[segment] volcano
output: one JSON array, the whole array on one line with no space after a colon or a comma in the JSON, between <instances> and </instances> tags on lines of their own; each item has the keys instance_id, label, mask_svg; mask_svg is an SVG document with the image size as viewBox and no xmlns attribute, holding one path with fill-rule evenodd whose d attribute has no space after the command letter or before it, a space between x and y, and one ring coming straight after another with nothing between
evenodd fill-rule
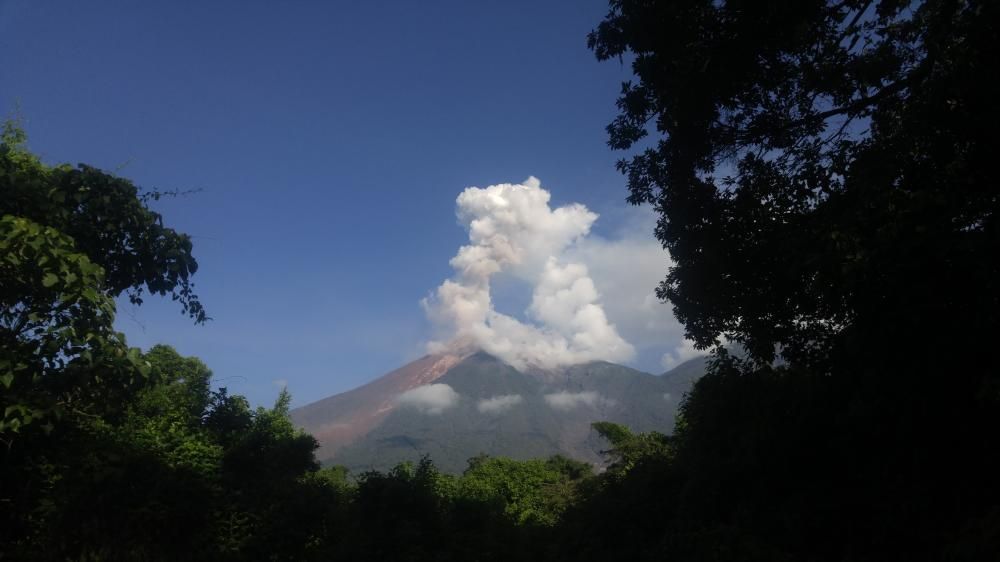
<instances>
[{"instance_id":1,"label":"volcano","mask_svg":"<svg viewBox=\"0 0 1000 562\"><path fill-rule=\"evenodd\" d=\"M484 352L465 355L426 355L367 384L292 410L291 421L316 437L321 444L316 456L325 464L343 465L354 471L385 470L402 461L414 461L427 454L444 471L461 472L470 458L480 454L525 459L560 454L599 465L601 449L607 446L591 428L592 421L609 421L626 425L635 431L671 432L679 401L705 369L705 358L696 358L658 376L608 362L592 362L555 370L519 370Z\"/></svg>"}]
</instances>

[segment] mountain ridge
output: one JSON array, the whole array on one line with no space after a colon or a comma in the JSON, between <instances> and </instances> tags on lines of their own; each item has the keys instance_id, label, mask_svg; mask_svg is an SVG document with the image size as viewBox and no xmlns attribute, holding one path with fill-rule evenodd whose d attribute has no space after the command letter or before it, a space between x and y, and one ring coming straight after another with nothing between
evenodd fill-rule
<instances>
[{"instance_id":1,"label":"mountain ridge","mask_svg":"<svg viewBox=\"0 0 1000 562\"><path fill-rule=\"evenodd\" d=\"M561 454L593 463L601 463L600 450L606 446L590 427L593 421L610 421L626 425L637 431L672 431L677 405L694 380L704 372L705 357L695 358L659 376L605 361L596 361L538 373L530 369L521 371L482 351L463 355L427 355L355 389L316 401L291 412L293 422L315 436L321 445L316 457L327 464L342 464L353 470L386 469L403 460L416 460L426 453L445 471L460 472L469 457L482 454L526 459ZM429 385L448 385L450 391L441 390L447 403L439 409L414 408L399 399L401 394Z\"/></svg>"}]
</instances>

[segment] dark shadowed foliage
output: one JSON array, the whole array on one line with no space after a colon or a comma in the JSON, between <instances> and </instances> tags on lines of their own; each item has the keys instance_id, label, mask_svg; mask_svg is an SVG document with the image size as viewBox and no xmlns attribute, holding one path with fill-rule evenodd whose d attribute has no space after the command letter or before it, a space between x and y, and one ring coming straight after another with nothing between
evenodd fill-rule
<instances>
[{"instance_id":1,"label":"dark shadowed foliage","mask_svg":"<svg viewBox=\"0 0 1000 562\"><path fill-rule=\"evenodd\" d=\"M639 519L656 518L661 530L642 539L656 553L687 559L853 560L978 558L998 550L1000 489L994 476L1000 468L1000 386L989 343L998 328L998 191L987 160L996 154L997 85L984 79L997 41L997 3L864 1L808 2L613 1L607 18L589 37L599 59L629 56L638 81L623 85L619 116L609 128L611 147L643 149L621 163L633 203L652 204L660 216L656 234L677 263L659 289L697 343L709 347L724 338L747 347L748 358L736 359L719 350L712 374L701 380L683 408L671 459L654 472L632 472L651 492L635 496Z\"/></svg>"}]
</instances>

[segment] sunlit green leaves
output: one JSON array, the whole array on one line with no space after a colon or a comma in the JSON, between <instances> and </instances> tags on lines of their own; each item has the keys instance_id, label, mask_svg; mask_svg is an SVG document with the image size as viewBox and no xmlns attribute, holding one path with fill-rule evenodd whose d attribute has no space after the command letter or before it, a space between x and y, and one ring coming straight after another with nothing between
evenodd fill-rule
<instances>
[{"instance_id":1,"label":"sunlit green leaves","mask_svg":"<svg viewBox=\"0 0 1000 562\"><path fill-rule=\"evenodd\" d=\"M25 148L23 132L11 123L6 123L0 142L0 214L27 219L42 228L50 228L73 239L79 253L104 270L104 279L99 291L112 297L125 293L136 303L141 302L141 294L168 295L181 304L182 310L199 323L208 320L206 312L195 294L191 277L197 270L197 263L193 257L190 237L163 225L162 217L147 207L148 195L140 194L138 188L130 181L82 164L77 166L47 166ZM61 273L63 282L73 284L79 272L67 271ZM52 287L60 282L47 275L42 280L45 287ZM31 237L26 243L39 251L42 241ZM39 265L45 265L50 258L41 254Z\"/></svg>"},{"instance_id":2,"label":"sunlit green leaves","mask_svg":"<svg viewBox=\"0 0 1000 562\"><path fill-rule=\"evenodd\" d=\"M156 294L171 294L198 322L207 319L188 279L196 268L189 238L163 226L160 216L149 210L131 182L87 167L47 166L24 148L24 132L8 122L0 136L0 268L0 388L0 406L8 407L0 431L17 431L46 419L44 428L49 428L51 414L71 402L73 412L98 412L121 407L120 398L147 380L153 369L137 350L128 350L122 335L114 332L115 297L125 291L137 297L144 289Z\"/></svg>"},{"instance_id":3,"label":"sunlit green leaves","mask_svg":"<svg viewBox=\"0 0 1000 562\"><path fill-rule=\"evenodd\" d=\"M470 460L469 467L458 482L458 494L464 499L487 503L496 502L513 522L520 524L551 526L556 524L571 499L574 489L572 483L584 476L590 476L590 466L557 457L547 460L541 459L521 461L500 457L478 457ZM577 469L584 465L587 470L577 470L569 474L563 469L570 467Z\"/></svg>"}]
</instances>

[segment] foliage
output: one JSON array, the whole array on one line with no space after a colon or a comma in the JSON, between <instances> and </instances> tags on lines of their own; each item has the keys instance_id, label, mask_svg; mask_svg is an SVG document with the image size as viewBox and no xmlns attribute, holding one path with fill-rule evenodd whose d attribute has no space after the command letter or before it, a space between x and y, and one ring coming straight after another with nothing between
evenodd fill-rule
<instances>
[{"instance_id":1,"label":"foliage","mask_svg":"<svg viewBox=\"0 0 1000 562\"><path fill-rule=\"evenodd\" d=\"M138 304L144 290L159 294L171 294L196 321L206 320L204 309L193 292L189 279L197 267L191 255L190 238L163 226L161 217L147 208L145 199L131 182L83 165L49 167L25 149L26 136L13 122L6 122L0 139L0 337L0 383L5 391L0 396L0 437L10 447L14 434L32 422L47 433L53 431L53 421L69 413L86 416L110 414L127 394L144 384L150 367L139 359L139 351L127 349L123 336L113 331L114 298L125 291Z\"/></svg>"},{"instance_id":2,"label":"foliage","mask_svg":"<svg viewBox=\"0 0 1000 562\"><path fill-rule=\"evenodd\" d=\"M100 407L99 402L87 400L88 382L100 384L103 379L121 373L127 386L135 375L148 372L124 346L124 341L111 330L115 304L102 292L103 270L77 251L72 240L55 230L19 217L5 215L0 220L0 370L0 383L3 387L0 404L4 409L0 432L7 442L26 425L43 422L45 432L52 432L52 416L60 417L69 409ZM132 362L122 365L123 357Z\"/></svg>"},{"instance_id":3,"label":"foliage","mask_svg":"<svg viewBox=\"0 0 1000 562\"><path fill-rule=\"evenodd\" d=\"M518 524L555 525L573 496L573 485L591 473L591 467L563 457L556 456L546 460L517 461L505 458L476 457L471 460L459 483L459 492L464 499L496 504L509 517Z\"/></svg>"},{"instance_id":4,"label":"foliage","mask_svg":"<svg viewBox=\"0 0 1000 562\"><path fill-rule=\"evenodd\" d=\"M969 559L998 548L1000 491L994 476L1000 469L1000 385L984 335L998 332L998 196L987 165L997 141L981 124L998 122L996 85L982 81L995 40L996 3L922 1L744 2L613 0L607 17L588 39L598 59L629 56L637 81L623 85L618 116L608 129L612 148L641 150L618 164L627 177L630 202L652 205L660 217L655 234L676 262L657 293L672 303L689 336L703 348L731 341L746 349L745 359L717 347L711 371L684 402L667 456L647 456L620 481L591 496L577 515L595 553L623 549L635 558L792 560ZM656 528L629 533L620 527L603 528L587 519L625 513L625 504Z\"/></svg>"},{"instance_id":5,"label":"foliage","mask_svg":"<svg viewBox=\"0 0 1000 562\"><path fill-rule=\"evenodd\" d=\"M996 4L979 2L817 1L776 2L644 1L615 0L606 18L588 40L600 60L630 54L638 83L624 83L617 118L608 128L612 148L629 149L650 133L660 135L654 146L618 164L628 178L629 201L652 204L661 217L655 233L677 263L659 289L697 343L707 347L722 337L746 345L754 359L768 362L778 347L786 358L813 363L831 355L834 335L856 329L921 326L929 317L961 326L966 334L996 322L997 269L984 263L995 248L997 198L987 171L995 137L981 134L981 123L997 121L996 86L979 80L995 37Z\"/></svg>"},{"instance_id":6,"label":"foliage","mask_svg":"<svg viewBox=\"0 0 1000 562\"><path fill-rule=\"evenodd\" d=\"M140 194L133 183L89 167L46 166L24 148L25 134L8 123L0 147L0 405L3 409L0 431L4 446L0 475L0 559L107 560L175 560L196 552L213 559L307 560L319 556L326 525L334 521L345 489L317 473L314 439L294 428L288 418L289 395L283 393L273 408L251 410L245 398L210 389L211 373L198 359L182 357L169 347L157 346L144 353L127 347L123 336L113 331L114 298L124 293L136 304L145 292L170 295L198 323L208 319L189 282L197 267L188 237L164 226L161 217L146 206L158 193Z\"/></svg>"},{"instance_id":7,"label":"foliage","mask_svg":"<svg viewBox=\"0 0 1000 562\"><path fill-rule=\"evenodd\" d=\"M615 477L623 477L640 462L648 458L655 458L667 456L669 451L670 438L664 434L653 432L634 434L629 428L622 425L609 422L594 422L593 427L600 436L607 440L611 445L610 449L602 452L609 460L607 472Z\"/></svg>"},{"instance_id":8,"label":"foliage","mask_svg":"<svg viewBox=\"0 0 1000 562\"><path fill-rule=\"evenodd\" d=\"M163 227L159 216L149 210L131 183L88 167L47 166L24 148L26 137L13 123L6 123L0 136L0 397L0 441L4 446L0 475L0 501L5 505L0 523L5 543L18 547L32 540L32 535L66 513L57 511L57 491L75 476L98 477L102 471L89 471L102 453L87 446L104 442L106 426L122 423L132 399L152 382L152 368L138 350L127 348L124 337L113 330L115 308L113 298L126 291L137 300L143 289L162 294L171 292L196 319L204 318L202 307L190 291L189 275L195 271L187 238Z\"/></svg>"},{"instance_id":9,"label":"foliage","mask_svg":"<svg viewBox=\"0 0 1000 562\"><path fill-rule=\"evenodd\" d=\"M207 388L212 373L197 359L182 357L169 347L156 346L143 356L158 376L155 383L132 396L122 419L96 418L55 434L68 436L65 440L47 442L43 462L35 462L32 468L44 470L34 480L44 488L27 518L29 532L10 544L13 557L30 552L35 559L113 559L176 560L193 551L215 559L242 560L259 557L278 560L305 560L317 558L328 524L334 520L347 491L319 473L312 455L316 441L292 427L287 417L288 394L281 395L273 408L249 410L244 399L221 391L210 397ZM243 421L241 426L217 423L220 419Z\"/></svg>"},{"instance_id":10,"label":"foliage","mask_svg":"<svg viewBox=\"0 0 1000 562\"><path fill-rule=\"evenodd\" d=\"M141 304L143 294L170 295L197 323L208 320L204 307L195 295L191 277L197 270L197 263L193 257L190 237L164 226L161 216L148 208L147 202L166 194L154 191L141 194L132 182L83 164L74 167L67 165L47 166L25 148L26 135L12 122L6 122L0 142L0 216L12 215L51 228L72 239L76 249L104 270L101 292L113 298L125 292L133 303Z\"/></svg>"}]
</instances>

